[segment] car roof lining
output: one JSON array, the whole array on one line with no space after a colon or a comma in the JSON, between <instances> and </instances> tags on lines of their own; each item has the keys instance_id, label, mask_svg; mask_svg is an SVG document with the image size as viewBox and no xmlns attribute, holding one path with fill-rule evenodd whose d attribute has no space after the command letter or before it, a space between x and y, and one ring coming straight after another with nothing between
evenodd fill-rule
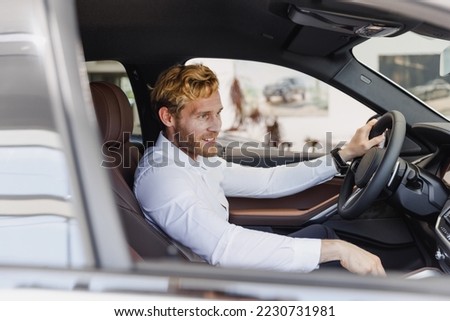
<instances>
[{"instance_id":1,"label":"car roof lining","mask_svg":"<svg viewBox=\"0 0 450 321\"><path fill-rule=\"evenodd\" d=\"M76 0L79 19L80 32L84 45L86 60L116 59L125 63L143 63L171 59L175 61L185 60L195 56L249 59L275 63L282 63L282 52L286 50L302 55L327 56L363 40L359 37L346 33L297 24L288 17L288 11L293 5L315 11L328 13L336 10L348 20L389 21L403 26L402 32L415 28L420 24L407 18L399 20L398 16L355 4L315 1L293 1L267 0L265 3L267 10L261 9L261 0L233 0L221 1L199 0L195 1L183 0L152 0L112 1L100 0ZM179 37L179 30L183 30L183 37ZM274 61L273 57L279 57L279 61Z\"/></svg>"}]
</instances>

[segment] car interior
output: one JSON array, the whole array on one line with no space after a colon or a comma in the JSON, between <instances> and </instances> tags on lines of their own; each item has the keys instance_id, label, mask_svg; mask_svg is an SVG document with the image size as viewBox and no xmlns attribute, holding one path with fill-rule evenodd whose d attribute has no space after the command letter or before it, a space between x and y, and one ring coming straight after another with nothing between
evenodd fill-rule
<instances>
[{"instance_id":1,"label":"car interior","mask_svg":"<svg viewBox=\"0 0 450 321\"><path fill-rule=\"evenodd\" d=\"M450 251L450 219L447 213L449 188L443 179L450 165L450 124L445 117L428 108L419 100L358 61L351 52L353 47L374 37L394 37L410 31L426 36L450 40L450 31L425 22L396 14L388 10L347 1L281 0L215 1L155 0L151 1L135 0L131 6L128 1L76 0L79 30L86 61L115 60L123 65L131 82L142 130L141 142L130 141L133 119L132 109L125 94L117 85L102 81L91 81L90 87L102 141L103 164L110 174L112 188L130 248L136 260L173 259L190 262L203 262L201 258L173 240L156 226L149 224L144 218L133 192L134 171L145 147L151 147L161 129L150 107L149 89L161 72L171 65L185 63L195 57L228 58L265 62L298 70L322 81L351 96L370 108L381 120L378 130L382 133L388 130L385 147L352 165L349 173L295 195L274 199L229 198L231 223L251 227L270 227L277 233L286 234L310 224L321 223L333 228L341 238L358 245L380 256L386 270L408 273L425 269L439 274L450 271L448 255ZM255 165L262 163L268 166L306 160L319 155L295 153L291 155L280 154L266 162L255 160ZM223 156L231 161L241 162L245 157L234 149L232 158L228 153ZM375 168L365 163L377 163Z\"/></svg>"}]
</instances>

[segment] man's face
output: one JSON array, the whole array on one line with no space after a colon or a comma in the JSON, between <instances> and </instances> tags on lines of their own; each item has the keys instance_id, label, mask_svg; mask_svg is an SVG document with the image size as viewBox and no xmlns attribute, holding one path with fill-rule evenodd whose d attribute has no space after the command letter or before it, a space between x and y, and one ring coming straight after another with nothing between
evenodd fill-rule
<instances>
[{"instance_id":1,"label":"man's face","mask_svg":"<svg viewBox=\"0 0 450 321\"><path fill-rule=\"evenodd\" d=\"M220 131L222 125L220 114L223 109L219 93L217 91L208 98L204 98L193 101L186 104L174 121L174 126L169 129L173 136L173 143L195 160L198 155L205 157L209 157L217 155L218 151L216 144L216 139Z\"/></svg>"}]
</instances>

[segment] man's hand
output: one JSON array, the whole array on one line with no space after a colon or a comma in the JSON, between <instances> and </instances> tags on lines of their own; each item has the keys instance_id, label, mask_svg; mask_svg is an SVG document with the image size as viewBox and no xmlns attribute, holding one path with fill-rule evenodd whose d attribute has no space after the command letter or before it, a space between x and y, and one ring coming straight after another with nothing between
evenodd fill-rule
<instances>
[{"instance_id":1,"label":"man's hand","mask_svg":"<svg viewBox=\"0 0 450 321\"><path fill-rule=\"evenodd\" d=\"M339 154L344 161L349 161L354 158L359 157L365 154L370 148L379 144L385 139L384 134L380 135L369 140L369 134L372 128L377 121L376 119L373 119L364 126L358 129L357 130L354 135L351 139L339 152Z\"/></svg>"},{"instance_id":2,"label":"man's hand","mask_svg":"<svg viewBox=\"0 0 450 321\"><path fill-rule=\"evenodd\" d=\"M344 268L351 272L363 275L385 276L386 274L380 259L376 256L352 244L342 240L322 240L320 263L323 263L331 261L339 261Z\"/></svg>"}]
</instances>

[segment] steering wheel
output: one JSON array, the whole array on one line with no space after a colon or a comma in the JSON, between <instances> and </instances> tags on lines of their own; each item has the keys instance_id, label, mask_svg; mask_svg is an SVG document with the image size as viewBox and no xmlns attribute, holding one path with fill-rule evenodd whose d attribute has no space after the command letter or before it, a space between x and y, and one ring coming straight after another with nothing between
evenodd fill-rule
<instances>
[{"instance_id":1,"label":"steering wheel","mask_svg":"<svg viewBox=\"0 0 450 321\"><path fill-rule=\"evenodd\" d=\"M353 160L343 182L338 200L338 212L340 216L346 219L351 219L360 216L375 200L387 184L392 175L398 159L404 140L406 129L406 122L404 117L399 111L391 111L386 113L379 119L370 132L369 139L385 133L386 137L384 147L374 146L365 153L362 158L358 158Z\"/></svg>"}]
</instances>

